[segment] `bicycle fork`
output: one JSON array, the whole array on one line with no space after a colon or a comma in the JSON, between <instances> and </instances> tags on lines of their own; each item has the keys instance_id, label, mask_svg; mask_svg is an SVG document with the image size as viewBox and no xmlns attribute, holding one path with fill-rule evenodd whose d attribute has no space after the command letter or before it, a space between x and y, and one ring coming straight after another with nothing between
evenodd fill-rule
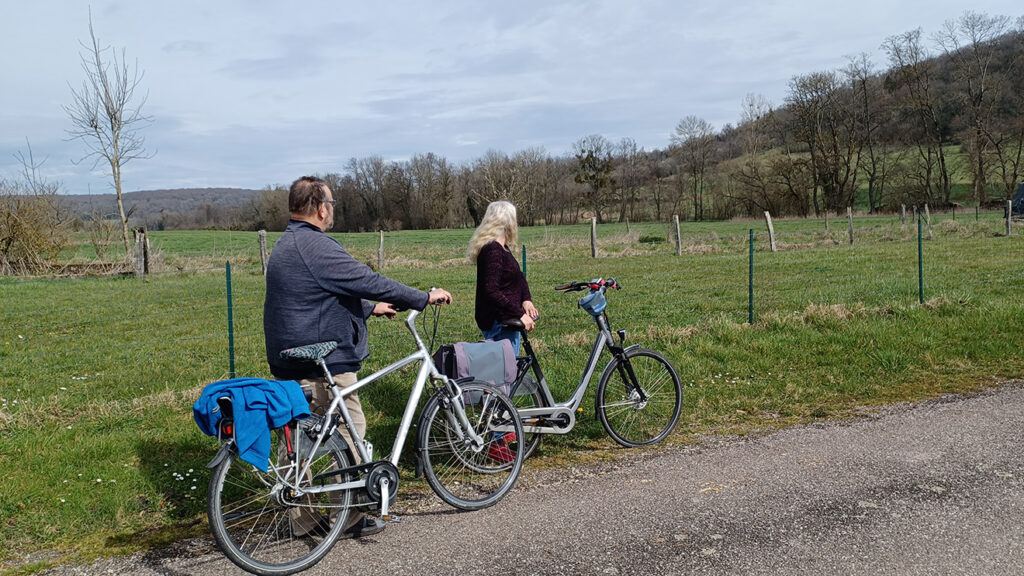
<instances>
[{"instance_id":1,"label":"bicycle fork","mask_svg":"<svg viewBox=\"0 0 1024 576\"><path fill-rule=\"evenodd\" d=\"M445 417L448 421L449 425L455 432L459 440L466 443L476 452L480 452L485 444L484 438L475 432L476 428L469 420L464 407L463 392L455 381L448 379L443 389L446 396L444 404L445 412ZM486 397L481 416L488 414L486 403L491 399Z\"/></svg>"},{"instance_id":2,"label":"bicycle fork","mask_svg":"<svg viewBox=\"0 0 1024 576\"><path fill-rule=\"evenodd\" d=\"M624 382L631 399L635 393L637 402L635 410L643 409L646 405L650 398L646 391L639 385L631 363L624 353L620 358L617 368Z\"/></svg>"}]
</instances>

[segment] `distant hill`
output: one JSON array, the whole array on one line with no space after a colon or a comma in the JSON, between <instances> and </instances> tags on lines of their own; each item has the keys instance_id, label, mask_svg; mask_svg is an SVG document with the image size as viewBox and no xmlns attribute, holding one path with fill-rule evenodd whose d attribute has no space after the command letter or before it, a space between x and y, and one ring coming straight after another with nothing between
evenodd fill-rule
<instances>
[{"instance_id":1,"label":"distant hill","mask_svg":"<svg viewBox=\"0 0 1024 576\"><path fill-rule=\"evenodd\" d=\"M125 210L130 213L132 218L142 221L151 220L158 217L161 212L184 214L194 213L198 209L207 206L229 210L233 210L250 203L258 197L260 190L229 188L204 188L194 189L146 190L124 193L123 198ZM89 219L95 214L107 216L117 213L116 194L61 195L61 198L69 209L84 219Z\"/></svg>"}]
</instances>

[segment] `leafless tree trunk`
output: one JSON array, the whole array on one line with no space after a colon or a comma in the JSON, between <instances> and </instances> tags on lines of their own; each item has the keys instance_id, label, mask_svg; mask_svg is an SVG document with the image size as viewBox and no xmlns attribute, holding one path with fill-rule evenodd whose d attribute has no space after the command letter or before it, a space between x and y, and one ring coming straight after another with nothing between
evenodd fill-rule
<instances>
[{"instance_id":1,"label":"leafless tree trunk","mask_svg":"<svg viewBox=\"0 0 1024 576\"><path fill-rule=\"evenodd\" d=\"M127 64L124 49L119 52L109 47L102 48L94 32L90 11L89 26L91 44L82 44L85 52L81 54L81 65L86 77L79 90L72 88L73 104L63 107L72 122L72 128L67 132L72 139L79 139L86 144L88 151L82 160L93 158L95 167L102 159L109 164L121 223L126 262L130 262L132 255L129 238L128 216L124 208L122 193L122 169L131 160L149 158L144 147L144 139L139 130L152 120L141 111L147 97L136 98L135 90L140 86L143 76L136 62L132 67Z\"/></svg>"},{"instance_id":2,"label":"leafless tree trunk","mask_svg":"<svg viewBox=\"0 0 1024 576\"><path fill-rule=\"evenodd\" d=\"M942 31L935 35L936 41L953 63L953 73L960 90L959 96L966 112L967 142L966 150L971 168L975 200L984 204L987 169L986 162L986 126L992 121L994 106L993 95L997 94L996 87L1001 80L991 69L996 56L996 41L1007 32L1010 26L1010 18L1005 16L989 16L968 11L955 21L947 21Z\"/></svg>"},{"instance_id":3,"label":"leafless tree trunk","mask_svg":"<svg viewBox=\"0 0 1024 576\"><path fill-rule=\"evenodd\" d=\"M619 157L619 165L616 171L617 175L615 181L620 205L618 222L632 220L636 221L634 214L634 209L640 191L646 178L647 165L645 161L645 151L637 145L632 138L623 138L618 145L617 150Z\"/></svg>"},{"instance_id":4,"label":"leafless tree trunk","mask_svg":"<svg viewBox=\"0 0 1024 576\"><path fill-rule=\"evenodd\" d=\"M873 65L866 53L861 53L858 57L850 57L848 66L844 70L847 80L853 88L853 103L857 138L861 147L860 166L867 178L869 213L875 213L882 203L888 166L887 161L889 156L885 142L878 134L890 118L889 107L883 93L880 80L876 76Z\"/></svg>"},{"instance_id":5,"label":"leafless tree trunk","mask_svg":"<svg viewBox=\"0 0 1024 576\"><path fill-rule=\"evenodd\" d=\"M716 141L713 126L705 120L692 115L684 118L678 123L672 136L671 140L680 159L681 168L686 170L689 176L690 194L693 205L695 221L704 220L704 199L707 186L707 173L715 148Z\"/></svg>"},{"instance_id":6,"label":"leafless tree trunk","mask_svg":"<svg viewBox=\"0 0 1024 576\"><path fill-rule=\"evenodd\" d=\"M927 196L931 196L933 185L944 205L950 202L951 178L943 147L948 127L941 115L938 96L932 85L935 63L921 40L921 30L917 29L906 33L889 37L883 45L892 66L886 80L887 86L896 97L901 106L915 118L918 129L915 139L921 157L928 160L925 165L930 168L927 172L919 175L926 180L922 183L928 188Z\"/></svg>"}]
</instances>

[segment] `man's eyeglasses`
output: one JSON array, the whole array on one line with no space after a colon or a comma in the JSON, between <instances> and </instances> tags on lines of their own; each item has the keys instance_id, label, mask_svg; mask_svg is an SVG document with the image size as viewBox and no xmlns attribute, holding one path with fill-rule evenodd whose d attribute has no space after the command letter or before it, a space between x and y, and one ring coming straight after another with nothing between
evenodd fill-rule
<instances>
[{"instance_id":1,"label":"man's eyeglasses","mask_svg":"<svg viewBox=\"0 0 1024 576\"><path fill-rule=\"evenodd\" d=\"M337 200L322 200L321 202L324 204L328 204L332 206L333 208L336 204Z\"/></svg>"}]
</instances>

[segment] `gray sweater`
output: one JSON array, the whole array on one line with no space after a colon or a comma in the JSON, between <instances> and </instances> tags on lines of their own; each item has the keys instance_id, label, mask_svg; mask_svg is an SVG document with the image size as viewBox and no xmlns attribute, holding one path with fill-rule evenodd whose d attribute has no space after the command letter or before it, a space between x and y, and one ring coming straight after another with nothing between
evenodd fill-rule
<instances>
[{"instance_id":1,"label":"gray sweater","mask_svg":"<svg viewBox=\"0 0 1024 576\"><path fill-rule=\"evenodd\" d=\"M275 244L268 263L264 309L264 327L267 358L272 374L278 379L295 379L321 377L322 373L313 362L281 359L279 353L283 349L326 341L337 341L340 346L327 357L328 366L334 374L357 371L369 354L367 342L366 320L372 313L375 301L388 302L401 307L422 310L428 303L428 294L376 273L347 253L337 241L309 223L292 220L285 231Z\"/></svg>"}]
</instances>

